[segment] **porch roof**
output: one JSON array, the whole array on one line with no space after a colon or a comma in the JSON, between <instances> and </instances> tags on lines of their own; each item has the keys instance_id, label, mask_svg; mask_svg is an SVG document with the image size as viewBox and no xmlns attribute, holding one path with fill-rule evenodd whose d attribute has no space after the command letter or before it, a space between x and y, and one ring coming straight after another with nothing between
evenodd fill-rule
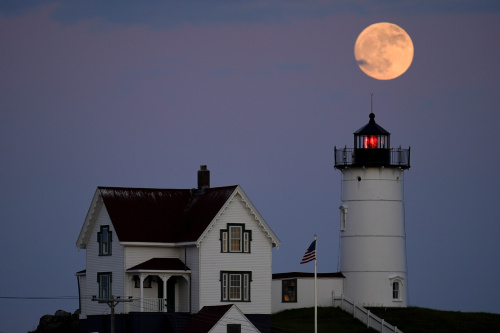
<instances>
[{"instance_id":1,"label":"porch roof","mask_svg":"<svg viewBox=\"0 0 500 333\"><path fill-rule=\"evenodd\" d=\"M152 258L142 263L127 269L127 272L142 271L190 271L190 268L185 265L180 259L176 258Z\"/></svg>"}]
</instances>

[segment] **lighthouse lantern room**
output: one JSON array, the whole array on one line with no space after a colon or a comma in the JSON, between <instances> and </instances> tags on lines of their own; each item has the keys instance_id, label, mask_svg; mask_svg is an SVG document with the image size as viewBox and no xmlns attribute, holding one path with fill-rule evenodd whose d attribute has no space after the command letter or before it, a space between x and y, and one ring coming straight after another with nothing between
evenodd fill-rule
<instances>
[{"instance_id":1,"label":"lighthouse lantern room","mask_svg":"<svg viewBox=\"0 0 500 333\"><path fill-rule=\"evenodd\" d=\"M402 179L404 170L410 168L410 149L392 148L390 144L390 133L375 122L375 115L371 112L369 123L354 133L354 148L335 148L335 168L342 172L342 188L340 212L340 270L346 276L345 289L345 297L359 304L366 306L407 307L407 279L405 245L404 209Z\"/></svg>"}]
</instances>

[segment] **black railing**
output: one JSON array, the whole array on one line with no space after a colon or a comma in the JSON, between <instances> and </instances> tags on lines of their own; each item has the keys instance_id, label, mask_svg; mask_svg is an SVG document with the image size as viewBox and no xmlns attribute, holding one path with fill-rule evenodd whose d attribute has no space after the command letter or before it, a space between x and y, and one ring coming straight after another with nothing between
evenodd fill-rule
<instances>
[{"instance_id":1,"label":"black railing","mask_svg":"<svg viewBox=\"0 0 500 333\"><path fill-rule=\"evenodd\" d=\"M361 148L357 149L351 148L338 148L334 147L335 155L335 168L341 169L352 166L374 166L395 167L399 167L403 169L410 169L410 148L406 149L399 148L381 149L371 149ZM381 155L377 153L384 151L388 153L388 158L380 158ZM361 157L356 160L356 152ZM373 158L369 157L373 155Z\"/></svg>"}]
</instances>

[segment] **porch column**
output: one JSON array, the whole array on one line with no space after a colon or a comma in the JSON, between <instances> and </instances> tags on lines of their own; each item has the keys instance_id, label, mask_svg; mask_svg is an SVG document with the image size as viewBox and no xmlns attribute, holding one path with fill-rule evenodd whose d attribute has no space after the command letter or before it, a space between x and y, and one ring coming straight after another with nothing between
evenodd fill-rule
<instances>
[{"instance_id":1,"label":"porch column","mask_svg":"<svg viewBox=\"0 0 500 333\"><path fill-rule=\"evenodd\" d=\"M140 280L140 312L143 312L144 308L143 300L144 296L143 283L145 279L146 277L147 279L147 275L140 274L139 276Z\"/></svg>"},{"instance_id":2,"label":"porch column","mask_svg":"<svg viewBox=\"0 0 500 333\"><path fill-rule=\"evenodd\" d=\"M167 289L167 282L171 275L163 275L159 277L162 279L163 285L163 312L167 312L167 296L168 298Z\"/></svg>"},{"instance_id":3,"label":"porch column","mask_svg":"<svg viewBox=\"0 0 500 333\"><path fill-rule=\"evenodd\" d=\"M188 286L187 288L188 298L188 311L191 312L191 297L190 293L191 289L190 284L190 275L182 275L187 282Z\"/></svg>"}]
</instances>

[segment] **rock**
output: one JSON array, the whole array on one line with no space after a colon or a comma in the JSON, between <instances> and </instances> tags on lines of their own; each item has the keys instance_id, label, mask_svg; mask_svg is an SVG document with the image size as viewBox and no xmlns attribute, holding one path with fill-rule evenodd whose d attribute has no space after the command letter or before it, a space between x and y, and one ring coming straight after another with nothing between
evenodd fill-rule
<instances>
[{"instance_id":1,"label":"rock","mask_svg":"<svg viewBox=\"0 0 500 333\"><path fill-rule=\"evenodd\" d=\"M36 330L31 333L79 333L79 313L78 309L74 314L72 314L63 310L57 310L54 315L45 315L40 318L39 324Z\"/></svg>"}]
</instances>

